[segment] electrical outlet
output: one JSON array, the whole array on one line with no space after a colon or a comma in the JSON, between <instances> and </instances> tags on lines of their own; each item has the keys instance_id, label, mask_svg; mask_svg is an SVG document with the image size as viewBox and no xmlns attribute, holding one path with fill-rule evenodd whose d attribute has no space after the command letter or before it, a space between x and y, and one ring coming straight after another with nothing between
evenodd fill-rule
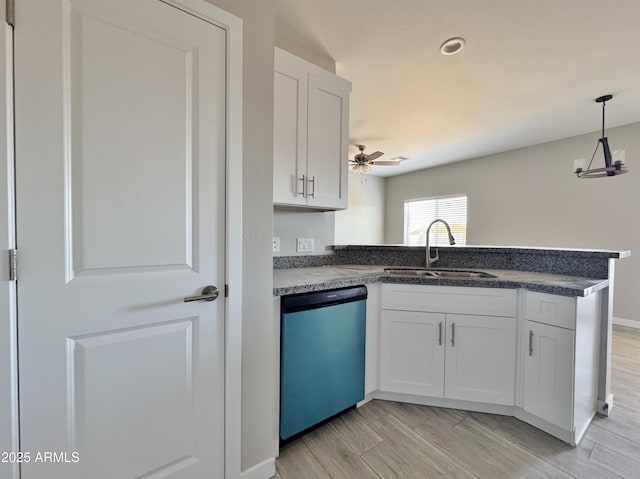
<instances>
[{"instance_id":1,"label":"electrical outlet","mask_svg":"<svg viewBox=\"0 0 640 479\"><path fill-rule=\"evenodd\" d=\"M297 238L297 252L313 252L314 250L314 239L312 238Z\"/></svg>"},{"instance_id":2,"label":"electrical outlet","mask_svg":"<svg viewBox=\"0 0 640 479\"><path fill-rule=\"evenodd\" d=\"M278 237L273 237L273 252L280 252L280 238Z\"/></svg>"}]
</instances>

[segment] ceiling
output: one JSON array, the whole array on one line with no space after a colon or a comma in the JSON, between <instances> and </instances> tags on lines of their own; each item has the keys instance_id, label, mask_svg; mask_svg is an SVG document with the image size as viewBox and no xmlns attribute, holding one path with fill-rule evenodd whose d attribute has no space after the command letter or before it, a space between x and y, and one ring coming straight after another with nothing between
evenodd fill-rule
<instances>
[{"instance_id":1,"label":"ceiling","mask_svg":"<svg viewBox=\"0 0 640 479\"><path fill-rule=\"evenodd\" d=\"M373 175L388 176L509 150L598 130L601 122L601 107L592 100L609 92L615 96L607 105L607 128L640 121L640 1L634 0L487 0L275 0L277 40L280 45L295 44L312 55L329 57L335 61L337 73L352 82L349 156L357 154L356 143L365 143L368 152L385 151L384 159L400 156L411 158L394 167L374 166ZM466 39L465 48L457 55L443 57L438 50L444 40L459 35ZM598 134L584 151L576 151L576 157L590 156ZM574 158L566 158L566 169L571 170Z\"/></svg>"}]
</instances>

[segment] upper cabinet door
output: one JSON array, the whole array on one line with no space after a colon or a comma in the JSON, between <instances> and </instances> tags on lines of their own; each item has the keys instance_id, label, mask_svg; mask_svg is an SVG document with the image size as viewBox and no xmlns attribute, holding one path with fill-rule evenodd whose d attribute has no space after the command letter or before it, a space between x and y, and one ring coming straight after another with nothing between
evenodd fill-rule
<instances>
[{"instance_id":1,"label":"upper cabinet door","mask_svg":"<svg viewBox=\"0 0 640 479\"><path fill-rule=\"evenodd\" d=\"M334 209L346 209L348 205L347 189L348 157L348 133L350 84L337 77L320 77L310 73L308 87L308 134L307 157L307 197L308 205Z\"/></svg>"},{"instance_id":2,"label":"upper cabinet door","mask_svg":"<svg viewBox=\"0 0 640 479\"><path fill-rule=\"evenodd\" d=\"M347 195L349 99L351 84L345 80L289 53L276 48L275 54L274 101L274 204L278 205L307 207L319 210L331 210L346 209L348 205Z\"/></svg>"},{"instance_id":3,"label":"upper cabinet door","mask_svg":"<svg viewBox=\"0 0 640 479\"><path fill-rule=\"evenodd\" d=\"M299 62L291 61L285 56L279 55L276 49L276 65L274 83L274 171L273 179L274 189L273 201L278 204L299 205L306 205L304 190L305 185L303 175L306 175L307 112L307 71Z\"/></svg>"}]
</instances>

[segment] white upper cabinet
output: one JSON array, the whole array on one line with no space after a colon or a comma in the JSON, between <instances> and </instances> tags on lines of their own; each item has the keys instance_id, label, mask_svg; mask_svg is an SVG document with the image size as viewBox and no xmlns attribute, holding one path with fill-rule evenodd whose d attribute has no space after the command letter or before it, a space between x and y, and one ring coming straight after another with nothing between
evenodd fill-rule
<instances>
[{"instance_id":1,"label":"white upper cabinet","mask_svg":"<svg viewBox=\"0 0 640 479\"><path fill-rule=\"evenodd\" d=\"M274 104L274 205L307 207L322 210L347 209L349 99L351 83L321 68L280 49L275 48Z\"/></svg>"}]
</instances>

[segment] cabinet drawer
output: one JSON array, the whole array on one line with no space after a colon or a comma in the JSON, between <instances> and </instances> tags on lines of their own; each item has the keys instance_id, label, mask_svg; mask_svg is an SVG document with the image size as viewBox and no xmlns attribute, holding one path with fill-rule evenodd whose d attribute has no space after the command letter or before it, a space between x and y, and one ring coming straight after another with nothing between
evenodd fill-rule
<instances>
[{"instance_id":1,"label":"cabinet drawer","mask_svg":"<svg viewBox=\"0 0 640 479\"><path fill-rule=\"evenodd\" d=\"M417 285L395 284L382 284L382 309L413 311L436 312L495 316L516 317L517 294L516 290L508 289Z\"/></svg>"},{"instance_id":2,"label":"cabinet drawer","mask_svg":"<svg viewBox=\"0 0 640 479\"><path fill-rule=\"evenodd\" d=\"M573 330L575 329L576 305L576 298L527 291L525 294L525 319L537 322L551 325Z\"/></svg>"}]
</instances>

